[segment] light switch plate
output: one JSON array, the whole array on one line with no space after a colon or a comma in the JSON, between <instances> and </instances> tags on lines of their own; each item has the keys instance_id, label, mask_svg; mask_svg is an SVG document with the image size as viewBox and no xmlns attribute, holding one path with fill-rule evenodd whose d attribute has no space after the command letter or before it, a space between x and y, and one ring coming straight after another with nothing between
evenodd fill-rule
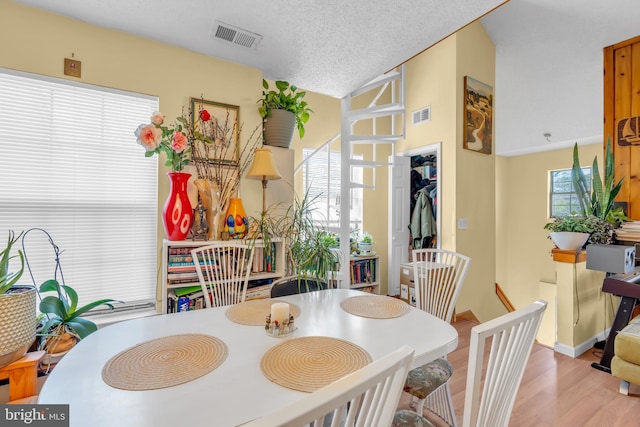
<instances>
[{"instance_id":1,"label":"light switch plate","mask_svg":"<svg viewBox=\"0 0 640 427\"><path fill-rule=\"evenodd\" d=\"M467 229L468 227L467 219L465 218L459 218L458 221L458 229Z\"/></svg>"}]
</instances>

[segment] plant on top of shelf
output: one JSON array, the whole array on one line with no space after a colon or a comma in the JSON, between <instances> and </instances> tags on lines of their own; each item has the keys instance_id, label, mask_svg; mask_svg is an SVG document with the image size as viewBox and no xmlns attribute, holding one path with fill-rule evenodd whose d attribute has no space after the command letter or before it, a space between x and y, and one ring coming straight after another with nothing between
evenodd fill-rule
<instances>
[{"instance_id":1,"label":"plant on top of shelf","mask_svg":"<svg viewBox=\"0 0 640 427\"><path fill-rule=\"evenodd\" d=\"M615 169L613 152L612 153L610 140L608 138L605 152L604 175L601 180L601 178L596 155L593 161L591 179L591 186L589 186L589 181L582 171L579 160L578 151L578 144L574 144L573 154L572 177L574 188L578 198L583 216L596 216L611 223L615 223L620 220L629 220L623 213L621 217L622 208L613 208L614 200L621 188L623 181L623 177L616 183L614 183L614 175Z\"/></svg>"},{"instance_id":2,"label":"plant on top of shelf","mask_svg":"<svg viewBox=\"0 0 640 427\"><path fill-rule=\"evenodd\" d=\"M572 216L557 217L552 221L547 224L543 227L551 233L562 232L568 232L587 233L590 235L587 241L590 244L608 244L612 242L611 225L602 218L592 215L583 216L579 215L570 215ZM552 239L551 234L547 238Z\"/></svg>"},{"instance_id":3,"label":"plant on top of shelf","mask_svg":"<svg viewBox=\"0 0 640 427\"><path fill-rule=\"evenodd\" d=\"M262 98L258 101L261 105L259 106L258 110L263 120L270 116L272 110L283 110L291 112L295 117L295 124L298 130L300 138L303 138L305 134L305 125L308 121L312 112L307 103L303 99L307 91L298 91L297 86L292 85L285 81L275 81L275 85L278 90L269 89L269 83L263 78L263 87Z\"/></svg>"}]
</instances>

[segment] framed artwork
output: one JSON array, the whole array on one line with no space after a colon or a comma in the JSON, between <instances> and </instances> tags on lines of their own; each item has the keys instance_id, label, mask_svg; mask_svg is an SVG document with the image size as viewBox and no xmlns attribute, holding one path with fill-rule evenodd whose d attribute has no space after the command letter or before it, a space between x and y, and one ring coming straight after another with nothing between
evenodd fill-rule
<instances>
[{"instance_id":1,"label":"framed artwork","mask_svg":"<svg viewBox=\"0 0 640 427\"><path fill-rule=\"evenodd\" d=\"M193 154L195 162L200 161L237 165L239 160L239 106L215 102L197 98L191 98L190 114L192 127L196 138ZM206 144L200 140L206 140Z\"/></svg>"},{"instance_id":2,"label":"framed artwork","mask_svg":"<svg viewBox=\"0 0 640 427\"><path fill-rule=\"evenodd\" d=\"M493 94L493 88L468 76L464 76L464 108L463 121L464 125L463 148L474 151L486 154L491 154L492 150Z\"/></svg>"}]
</instances>

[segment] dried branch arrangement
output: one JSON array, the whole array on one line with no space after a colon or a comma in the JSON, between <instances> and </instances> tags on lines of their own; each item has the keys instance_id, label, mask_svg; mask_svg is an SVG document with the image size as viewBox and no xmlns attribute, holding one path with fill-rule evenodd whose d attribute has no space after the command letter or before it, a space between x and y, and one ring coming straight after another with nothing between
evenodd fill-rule
<instances>
[{"instance_id":1,"label":"dried branch arrangement","mask_svg":"<svg viewBox=\"0 0 640 427\"><path fill-rule=\"evenodd\" d=\"M207 208L207 219L210 224L208 238L217 239L224 215L228 207L229 201L237 192L242 176L253 161L255 151L262 143L261 133L262 123L258 124L254 129L244 145L240 150L236 141L241 141L242 126L233 118L227 107L225 120L213 116L200 104L198 111L189 111L189 121L194 124L189 130L188 138L192 141L192 162L196 169L198 177L195 183L198 189L202 204Z\"/></svg>"}]
</instances>

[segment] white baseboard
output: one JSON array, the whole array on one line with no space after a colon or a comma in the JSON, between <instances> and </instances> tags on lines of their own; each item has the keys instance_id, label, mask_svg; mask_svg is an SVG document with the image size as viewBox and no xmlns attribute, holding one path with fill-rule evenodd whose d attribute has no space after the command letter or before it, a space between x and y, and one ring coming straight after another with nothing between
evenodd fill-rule
<instances>
[{"instance_id":1,"label":"white baseboard","mask_svg":"<svg viewBox=\"0 0 640 427\"><path fill-rule=\"evenodd\" d=\"M554 351L566 355L570 357L575 358L579 356L592 348L597 341L604 341L609 334L610 328L609 328L604 331L587 340L575 347L570 347L566 345L555 342L554 347Z\"/></svg>"}]
</instances>

